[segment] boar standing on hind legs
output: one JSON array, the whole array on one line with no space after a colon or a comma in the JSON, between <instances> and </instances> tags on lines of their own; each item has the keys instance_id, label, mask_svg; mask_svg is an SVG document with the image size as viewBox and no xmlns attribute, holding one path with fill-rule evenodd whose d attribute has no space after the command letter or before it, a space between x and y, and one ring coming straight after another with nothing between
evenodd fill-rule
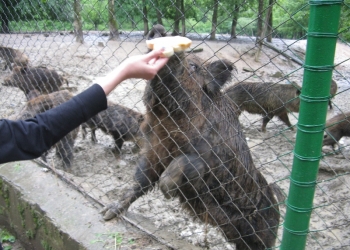
<instances>
[{"instance_id":1,"label":"boar standing on hind legs","mask_svg":"<svg viewBox=\"0 0 350 250\"><path fill-rule=\"evenodd\" d=\"M36 90L32 90L31 94L36 97L27 102L26 104L19 113L10 119L20 119L22 120L29 119L35 116L36 114L44 112L57 106L67 101L74 96L67 90L63 90L46 95L39 95L40 93ZM79 128L72 131L64 137L58 142L54 146L56 149L56 155L62 159L63 166L67 169L71 168L71 163L73 159L73 150L74 144L78 134ZM41 156L41 158L46 162L47 151ZM62 121L62 123L68 122L70 121ZM43 150L38 149L39 153Z\"/></svg>"},{"instance_id":2,"label":"boar standing on hind legs","mask_svg":"<svg viewBox=\"0 0 350 250\"><path fill-rule=\"evenodd\" d=\"M223 60L214 61L203 65L203 61L191 55L187 58L184 52L179 52L172 56L168 62L147 85L143 99L147 110L145 120L142 124L142 130L146 141L136 169L135 178L136 184L125 192L120 201L108 205L101 212L106 220L110 219L126 211L133 202L151 190L158 183L161 190L167 198L178 197L184 208L204 222L220 228L228 241L236 244L237 249L252 249L256 250L274 247L279 223L279 209L272 189L268 184L265 178L255 166L237 115L237 111L227 96L221 92L221 88L230 78L233 67L229 61Z\"/></svg>"},{"instance_id":3,"label":"boar standing on hind legs","mask_svg":"<svg viewBox=\"0 0 350 250\"><path fill-rule=\"evenodd\" d=\"M244 111L254 114L261 114L263 117L263 123L261 129L262 132L266 132L267 123L275 116L276 116L292 130L294 130L288 116L288 112L299 112L299 108L300 102L299 98L301 87L295 84L282 84L259 82L239 82L229 87L225 91L230 99L233 101L233 105L238 109L238 116Z\"/></svg>"},{"instance_id":4,"label":"boar standing on hind legs","mask_svg":"<svg viewBox=\"0 0 350 250\"><path fill-rule=\"evenodd\" d=\"M83 135L84 140L88 131L86 129L88 126L91 130L91 137L92 141L96 143L97 141L95 131L100 128L105 134L109 134L113 137L115 144L116 153L120 152L125 140L126 141L132 141L136 142L142 138L142 133L140 127L140 125L144 119L143 115L138 112L121 105L108 101L108 108L95 116L82 125Z\"/></svg>"},{"instance_id":5,"label":"boar standing on hind legs","mask_svg":"<svg viewBox=\"0 0 350 250\"><path fill-rule=\"evenodd\" d=\"M29 62L29 58L22 52L13 48L0 46L0 57L4 59L5 61L5 66L4 70L6 70L9 68L11 71L12 69L12 65L20 66L24 67L28 66Z\"/></svg>"},{"instance_id":6,"label":"boar standing on hind legs","mask_svg":"<svg viewBox=\"0 0 350 250\"><path fill-rule=\"evenodd\" d=\"M3 85L11 87L16 87L23 91L28 101L32 96L28 94L33 90L37 90L41 94L48 94L57 91L59 91L61 86L65 83L68 85L68 81L54 70L49 69L44 67L21 67L17 66L13 68L12 74L5 78Z\"/></svg>"}]
</instances>

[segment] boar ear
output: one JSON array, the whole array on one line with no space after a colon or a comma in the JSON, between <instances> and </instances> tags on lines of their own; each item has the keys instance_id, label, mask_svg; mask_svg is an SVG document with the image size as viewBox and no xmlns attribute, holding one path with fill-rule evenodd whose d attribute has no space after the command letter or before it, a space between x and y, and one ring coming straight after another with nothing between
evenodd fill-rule
<instances>
[{"instance_id":1,"label":"boar ear","mask_svg":"<svg viewBox=\"0 0 350 250\"><path fill-rule=\"evenodd\" d=\"M207 85L207 90L210 92L218 92L223 85L229 80L231 79L232 75L231 70L236 69L229 61L225 60L218 60L211 63L207 66L207 70L209 74L210 81Z\"/></svg>"}]
</instances>

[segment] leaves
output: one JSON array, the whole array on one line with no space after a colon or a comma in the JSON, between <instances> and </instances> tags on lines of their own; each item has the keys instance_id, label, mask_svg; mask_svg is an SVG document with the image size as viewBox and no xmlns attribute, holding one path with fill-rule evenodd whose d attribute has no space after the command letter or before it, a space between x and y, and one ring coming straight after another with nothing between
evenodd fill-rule
<instances>
[{"instance_id":1,"label":"leaves","mask_svg":"<svg viewBox=\"0 0 350 250\"><path fill-rule=\"evenodd\" d=\"M14 243L15 241L15 237L8 232L7 230L3 229L1 229L0 232L0 237L1 243L5 242L9 242Z\"/></svg>"}]
</instances>

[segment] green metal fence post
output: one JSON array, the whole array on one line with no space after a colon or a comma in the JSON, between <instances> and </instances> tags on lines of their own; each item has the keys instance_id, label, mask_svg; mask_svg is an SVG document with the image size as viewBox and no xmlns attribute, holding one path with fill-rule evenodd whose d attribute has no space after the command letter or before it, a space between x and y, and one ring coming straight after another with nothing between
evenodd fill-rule
<instances>
[{"instance_id":1,"label":"green metal fence post","mask_svg":"<svg viewBox=\"0 0 350 250\"><path fill-rule=\"evenodd\" d=\"M322 146L323 134L327 112L331 81L341 8L342 1L338 0L331 0L325 1L319 0L309 1L310 7L310 14L307 41L307 48L304 69L302 92L300 96L300 108L296 141L294 152L293 166L290 178L290 186L288 198L286 204L287 208L286 213L282 241L280 250L297 250L305 248L311 214L313 206L313 201L316 185L316 181Z\"/></svg>"}]
</instances>

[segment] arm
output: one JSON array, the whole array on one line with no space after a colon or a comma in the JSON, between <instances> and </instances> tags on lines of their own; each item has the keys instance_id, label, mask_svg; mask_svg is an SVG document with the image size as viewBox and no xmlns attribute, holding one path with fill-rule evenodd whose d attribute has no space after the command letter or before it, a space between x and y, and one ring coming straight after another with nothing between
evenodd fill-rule
<instances>
[{"instance_id":1,"label":"arm","mask_svg":"<svg viewBox=\"0 0 350 250\"><path fill-rule=\"evenodd\" d=\"M38 157L71 131L101 111L107 108L107 101L106 96L118 85L124 80L130 78L139 78L150 79L154 77L160 68L166 64L167 59L158 57L162 51L153 51L145 55L130 57L105 77L101 83L95 84L86 90L64 103L57 107L37 115L33 118L23 121L0 120L0 163L18 160L34 159Z\"/></svg>"},{"instance_id":2,"label":"arm","mask_svg":"<svg viewBox=\"0 0 350 250\"><path fill-rule=\"evenodd\" d=\"M8 120L0 120L0 129L1 133L0 142L0 163L17 160L33 159L38 157L71 131L90 118L99 112L107 108L107 101L106 96L102 88L99 85L95 84L65 103L43 113L38 114L32 119L14 121Z\"/></svg>"},{"instance_id":3,"label":"arm","mask_svg":"<svg viewBox=\"0 0 350 250\"><path fill-rule=\"evenodd\" d=\"M104 90L106 95L107 95L120 83L125 80L131 78L140 78L148 80L152 79L163 66L167 63L169 58L161 58L160 56L162 53L163 49L161 50L156 50L152 51L145 55L135 56L129 58L124 61L115 69L111 72L105 77L101 79L100 83L99 83Z\"/></svg>"}]
</instances>

